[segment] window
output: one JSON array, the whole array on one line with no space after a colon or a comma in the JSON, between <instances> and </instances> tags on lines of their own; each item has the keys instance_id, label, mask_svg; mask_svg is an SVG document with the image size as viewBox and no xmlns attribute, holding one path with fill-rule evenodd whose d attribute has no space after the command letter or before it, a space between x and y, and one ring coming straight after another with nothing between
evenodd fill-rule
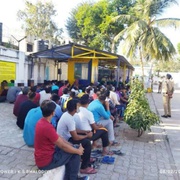
<instances>
[{"instance_id":1,"label":"window","mask_svg":"<svg viewBox=\"0 0 180 180\"><path fill-rule=\"evenodd\" d=\"M31 44L27 44L27 52L32 52L33 50L33 46Z\"/></svg>"},{"instance_id":2,"label":"window","mask_svg":"<svg viewBox=\"0 0 180 180\"><path fill-rule=\"evenodd\" d=\"M74 78L77 79L75 78L82 79L86 79L87 81L88 77L88 63L75 63L75 65Z\"/></svg>"}]
</instances>

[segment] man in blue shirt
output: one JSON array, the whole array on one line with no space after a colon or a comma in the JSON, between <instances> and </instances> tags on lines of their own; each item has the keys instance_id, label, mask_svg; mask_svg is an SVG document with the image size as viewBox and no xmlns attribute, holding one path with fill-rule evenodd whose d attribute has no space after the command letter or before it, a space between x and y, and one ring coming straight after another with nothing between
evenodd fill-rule
<instances>
[{"instance_id":1,"label":"man in blue shirt","mask_svg":"<svg viewBox=\"0 0 180 180\"><path fill-rule=\"evenodd\" d=\"M109 140L111 145L114 145L118 143L115 140L114 134L113 121L114 120L111 115L109 108L109 103L108 101L104 101L106 100L106 96L105 93L100 93L100 96L99 94L98 99L94 100L89 104L88 109L89 110L93 113L95 121L97 124L101 124L108 130L108 134Z\"/></svg>"},{"instance_id":2,"label":"man in blue shirt","mask_svg":"<svg viewBox=\"0 0 180 180\"><path fill-rule=\"evenodd\" d=\"M55 102L56 106L55 112L54 115L51 120L51 124L55 127L56 130L57 124L58 122L63 113L59 104L60 97L56 94L53 94L51 98L51 100Z\"/></svg>"},{"instance_id":3,"label":"man in blue shirt","mask_svg":"<svg viewBox=\"0 0 180 180\"><path fill-rule=\"evenodd\" d=\"M34 146L35 129L35 127L38 121L43 117L42 112L40 108L41 107L36 107L38 108L34 108L29 111L25 119L24 129L23 132L23 136L25 143L29 146Z\"/></svg>"}]
</instances>

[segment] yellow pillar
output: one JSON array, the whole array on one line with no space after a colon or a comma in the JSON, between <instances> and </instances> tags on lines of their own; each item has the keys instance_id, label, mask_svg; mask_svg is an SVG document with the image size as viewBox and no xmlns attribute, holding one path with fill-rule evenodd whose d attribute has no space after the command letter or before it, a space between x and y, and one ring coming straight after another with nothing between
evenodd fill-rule
<instances>
[{"instance_id":1,"label":"yellow pillar","mask_svg":"<svg viewBox=\"0 0 180 180\"><path fill-rule=\"evenodd\" d=\"M92 66L91 79L92 84L93 83L98 81L98 59L92 59Z\"/></svg>"},{"instance_id":2,"label":"yellow pillar","mask_svg":"<svg viewBox=\"0 0 180 180\"><path fill-rule=\"evenodd\" d=\"M71 60L73 59L68 59L68 79L70 84L72 85L74 82L75 81L74 76L74 61Z\"/></svg>"}]
</instances>

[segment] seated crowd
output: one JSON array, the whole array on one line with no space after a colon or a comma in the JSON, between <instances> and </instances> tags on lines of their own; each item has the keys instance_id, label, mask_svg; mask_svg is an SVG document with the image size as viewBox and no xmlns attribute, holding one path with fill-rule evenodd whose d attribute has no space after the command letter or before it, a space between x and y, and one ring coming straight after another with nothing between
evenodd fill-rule
<instances>
[{"instance_id":1,"label":"seated crowd","mask_svg":"<svg viewBox=\"0 0 180 180\"><path fill-rule=\"evenodd\" d=\"M130 92L130 88L128 85L128 92L123 86L116 88L112 84L104 85L99 84L97 85L91 84L86 87L79 87L77 82L70 86L69 81L64 81L64 83L60 85L54 83L39 87L35 86L29 88L25 87L21 89L12 87L7 91L7 101L10 103L14 103L13 113L17 118L17 126L23 130L23 137L26 144L35 148L34 156L36 164L39 169L46 170L52 169L64 165L66 166L65 175L65 179L87 179L87 177L78 178L78 171L82 174L94 174L98 171L89 165L94 160L91 157L91 150L95 147L97 147L97 140L101 138L102 144L102 155L113 155L113 152L108 151L108 146L111 146L119 144L115 139L115 134L114 129L117 125L117 122L123 120L124 112L128 102L128 97Z\"/></svg>"}]
</instances>

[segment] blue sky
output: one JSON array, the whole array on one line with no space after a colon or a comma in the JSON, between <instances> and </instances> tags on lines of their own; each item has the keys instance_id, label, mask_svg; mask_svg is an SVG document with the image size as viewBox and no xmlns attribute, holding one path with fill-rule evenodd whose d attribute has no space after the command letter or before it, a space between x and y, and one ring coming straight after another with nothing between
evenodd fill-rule
<instances>
[{"instance_id":1,"label":"blue sky","mask_svg":"<svg viewBox=\"0 0 180 180\"><path fill-rule=\"evenodd\" d=\"M6 34L10 34L16 36L17 38L17 34L22 30L20 30L21 24L18 20L17 22L17 17L16 15L18 10L24 8L24 1L22 0L0 0L1 4L0 15L0 20L3 24L4 30ZM80 3L84 1L82 0L52 0L58 13L58 15L55 19L55 23L56 21L60 27L64 27L67 17L68 19L69 14L73 8L77 6ZM173 28L170 28L166 29L162 29L163 33L165 33L168 38L172 41L176 48L178 42L180 42L180 28L176 30L171 29ZM167 10L163 15L163 17L173 17L180 18L180 0L178 0L179 6L175 5L174 5L167 9ZM32 0L33 3L37 0ZM44 0L42 1L46 1L48 0Z\"/></svg>"}]
</instances>

